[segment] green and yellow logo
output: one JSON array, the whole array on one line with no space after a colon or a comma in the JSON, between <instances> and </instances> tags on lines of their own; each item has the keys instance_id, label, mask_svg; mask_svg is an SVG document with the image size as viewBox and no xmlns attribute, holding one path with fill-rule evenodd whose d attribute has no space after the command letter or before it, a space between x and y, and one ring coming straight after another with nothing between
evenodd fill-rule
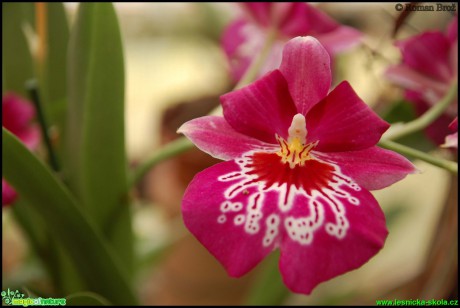
<instances>
[{"instance_id":1,"label":"green and yellow logo","mask_svg":"<svg viewBox=\"0 0 460 308\"><path fill-rule=\"evenodd\" d=\"M6 291L2 291L1 294L2 298L2 302L7 305L28 307L26 306L66 306L66 298L29 298L31 297L25 298L24 294L17 290L13 291L9 289Z\"/></svg>"}]
</instances>

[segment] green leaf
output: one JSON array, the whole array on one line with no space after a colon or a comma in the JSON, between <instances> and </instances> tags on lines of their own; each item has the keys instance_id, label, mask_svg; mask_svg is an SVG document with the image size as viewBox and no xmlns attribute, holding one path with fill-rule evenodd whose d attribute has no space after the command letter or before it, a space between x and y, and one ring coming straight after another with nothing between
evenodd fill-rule
<instances>
[{"instance_id":1,"label":"green leaf","mask_svg":"<svg viewBox=\"0 0 460 308\"><path fill-rule=\"evenodd\" d=\"M35 26L35 3L2 3L3 25L3 53L3 91L13 91L27 97L25 86L26 81L35 76L33 62L24 33L25 28L33 29ZM21 226L30 244L32 249L41 260L47 269L57 288L61 286L58 279L60 271L56 264L56 252L50 244L50 234L45 230L46 226L44 222L36 215L35 210L20 198L12 209L16 219Z\"/></svg>"},{"instance_id":2,"label":"green leaf","mask_svg":"<svg viewBox=\"0 0 460 308\"><path fill-rule=\"evenodd\" d=\"M127 272L131 275L133 267L133 240L131 224L131 215L127 195L127 166L125 150L124 123L124 66L121 36L116 15L112 3L82 3L79 8L78 15L70 36L68 66L68 89L69 99L66 142L67 148L66 177L71 188L82 202L84 210L109 241Z\"/></svg>"},{"instance_id":3,"label":"green leaf","mask_svg":"<svg viewBox=\"0 0 460 308\"><path fill-rule=\"evenodd\" d=\"M283 303L290 294L289 290L285 286L280 275L278 267L279 251L277 251L268 256L262 265L262 268L256 281L255 281L246 301L246 305L266 305L271 306L278 305L282 305Z\"/></svg>"},{"instance_id":4,"label":"green leaf","mask_svg":"<svg viewBox=\"0 0 460 308\"><path fill-rule=\"evenodd\" d=\"M87 289L87 288L82 278L78 272L80 270L75 266L73 261L67 250L62 247L58 238L50 234L49 243L50 247L49 251L51 256L50 260L53 262L51 270L57 272L54 278L56 288L61 295L82 291Z\"/></svg>"},{"instance_id":5,"label":"green leaf","mask_svg":"<svg viewBox=\"0 0 460 308\"><path fill-rule=\"evenodd\" d=\"M48 231L53 234L67 252L89 290L93 291L109 299L112 303L121 305L136 304L136 299L127 278L99 233L83 213L70 193L43 164L13 135L2 127L2 172L7 181L11 184L24 200L32 207L42 220L47 222Z\"/></svg>"},{"instance_id":6,"label":"green leaf","mask_svg":"<svg viewBox=\"0 0 460 308\"><path fill-rule=\"evenodd\" d=\"M41 70L40 91L44 108L46 112L48 123L57 125L58 131L62 133L65 123L65 119L67 100L66 80L67 74L66 70L67 58L67 49L69 37L69 29L66 15L64 7L62 3L57 2L55 3L45 3L46 15L46 23L45 27L46 31L46 51L44 61L40 66Z\"/></svg>"},{"instance_id":7,"label":"green leaf","mask_svg":"<svg viewBox=\"0 0 460 308\"><path fill-rule=\"evenodd\" d=\"M20 225L22 229L29 239L32 248L39 256L44 250L46 245L47 235L42 225L43 221L35 219L37 218L36 214L23 199L19 197L18 199L11 208L14 215L15 219Z\"/></svg>"},{"instance_id":8,"label":"green leaf","mask_svg":"<svg viewBox=\"0 0 460 308\"><path fill-rule=\"evenodd\" d=\"M26 97L25 82L29 79L34 77L34 70L32 58L26 38L23 29L25 15L23 3L2 3L2 75L3 79L2 84L2 92L11 91Z\"/></svg>"},{"instance_id":9,"label":"green leaf","mask_svg":"<svg viewBox=\"0 0 460 308\"><path fill-rule=\"evenodd\" d=\"M79 292L81 293L76 293L71 295L66 298L66 305L69 306L108 306L112 304L105 298L95 293L89 292Z\"/></svg>"},{"instance_id":10,"label":"green leaf","mask_svg":"<svg viewBox=\"0 0 460 308\"><path fill-rule=\"evenodd\" d=\"M51 239L50 234L46 227L46 222L42 220L42 217L36 211L35 207L29 205L23 198L19 197L18 199L11 208L15 218L21 227L28 241L33 252L38 256L54 282L54 286L59 289L61 286L59 276L60 276L59 269L56 265L56 253L51 246Z\"/></svg>"}]
</instances>

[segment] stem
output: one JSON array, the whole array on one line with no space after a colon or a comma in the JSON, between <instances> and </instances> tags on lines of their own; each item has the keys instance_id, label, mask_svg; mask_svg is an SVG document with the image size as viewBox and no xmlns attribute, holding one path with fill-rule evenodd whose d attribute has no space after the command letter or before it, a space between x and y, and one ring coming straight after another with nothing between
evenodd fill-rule
<instances>
[{"instance_id":1,"label":"stem","mask_svg":"<svg viewBox=\"0 0 460 308\"><path fill-rule=\"evenodd\" d=\"M40 65L42 65L46 56L47 52L46 48L47 48L46 40L47 32L47 4L42 2L35 3L36 17L36 25L38 41L37 58Z\"/></svg>"},{"instance_id":2,"label":"stem","mask_svg":"<svg viewBox=\"0 0 460 308\"><path fill-rule=\"evenodd\" d=\"M392 140L397 139L415 132L425 128L432 123L448 108L450 104L457 94L458 88L457 79L455 79L444 97L421 116L413 121L407 123L397 131L388 133L383 136L384 140Z\"/></svg>"},{"instance_id":3,"label":"stem","mask_svg":"<svg viewBox=\"0 0 460 308\"><path fill-rule=\"evenodd\" d=\"M45 143L48 152L48 156L50 164L52 168L55 172L59 172L60 169L57 157L53 149L50 137L48 132L48 128L47 124L39 96L38 94L37 83L35 79L31 79L26 82L26 87L28 91L32 101L34 104L36 109L39 122L41 130Z\"/></svg>"},{"instance_id":4,"label":"stem","mask_svg":"<svg viewBox=\"0 0 460 308\"><path fill-rule=\"evenodd\" d=\"M141 163L139 167L134 171L129 181L129 187L134 186L136 182L140 180L151 168L160 162L169 158L180 154L192 148L193 148L194 144L188 139L184 137L179 138L170 142L158 150L159 151L154 152L152 156L145 161Z\"/></svg>"},{"instance_id":5,"label":"stem","mask_svg":"<svg viewBox=\"0 0 460 308\"><path fill-rule=\"evenodd\" d=\"M167 144L153 153L151 157L141 163L134 171L129 181L129 187L133 187L150 169L160 162L172 157L180 154L194 147L194 144L185 137L183 136ZM268 34L265 42L259 54L254 59L249 67L243 76L234 88L234 90L241 88L246 85L255 80L260 71L262 65L266 60L272 46L276 39L277 32L275 30L271 30ZM209 113L211 115L220 115L223 107L218 106Z\"/></svg>"},{"instance_id":6,"label":"stem","mask_svg":"<svg viewBox=\"0 0 460 308\"><path fill-rule=\"evenodd\" d=\"M379 143L380 146L387 149L395 151L404 155L407 155L424 161L436 166L447 170L454 174L458 174L458 164L455 162L443 159L437 158L425 153L406 146L400 144L389 140L381 140Z\"/></svg>"}]
</instances>

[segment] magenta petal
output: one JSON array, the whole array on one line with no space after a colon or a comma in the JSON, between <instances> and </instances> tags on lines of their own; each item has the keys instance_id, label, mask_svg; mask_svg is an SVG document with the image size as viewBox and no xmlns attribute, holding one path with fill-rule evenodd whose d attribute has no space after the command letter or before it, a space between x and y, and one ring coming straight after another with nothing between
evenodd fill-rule
<instances>
[{"instance_id":1,"label":"magenta petal","mask_svg":"<svg viewBox=\"0 0 460 308\"><path fill-rule=\"evenodd\" d=\"M458 131L458 117L456 117L449 125L449 129L451 129L453 131Z\"/></svg>"},{"instance_id":2,"label":"magenta petal","mask_svg":"<svg viewBox=\"0 0 460 308\"><path fill-rule=\"evenodd\" d=\"M448 148L458 148L458 132L451 134L446 136L444 144L441 146Z\"/></svg>"},{"instance_id":3,"label":"magenta petal","mask_svg":"<svg viewBox=\"0 0 460 308\"><path fill-rule=\"evenodd\" d=\"M276 3L275 10L279 11L281 5L286 6L280 10L284 12L283 20L282 18L279 23L280 30L284 36L288 38L292 38L298 36L304 36L310 33L311 25L311 21L308 17L309 10L311 9L311 6L306 3L300 2L288 2L284 3Z\"/></svg>"},{"instance_id":4,"label":"magenta petal","mask_svg":"<svg viewBox=\"0 0 460 308\"><path fill-rule=\"evenodd\" d=\"M267 27L271 25L271 21L272 3L268 2L243 2L241 4L248 14L252 17L254 21L260 25L260 26Z\"/></svg>"},{"instance_id":5,"label":"magenta petal","mask_svg":"<svg viewBox=\"0 0 460 308\"><path fill-rule=\"evenodd\" d=\"M432 104L437 103L448 89L448 85L447 84L422 74L419 72L414 70L405 64L390 67L385 71L385 75L388 79L404 88L412 90L418 92L423 95L424 99L432 103Z\"/></svg>"},{"instance_id":6,"label":"magenta petal","mask_svg":"<svg viewBox=\"0 0 460 308\"><path fill-rule=\"evenodd\" d=\"M245 10L253 20L255 23L264 28L274 27L282 31L285 23L293 20L298 22L300 19L304 19L305 16L297 16L297 19L295 15L304 4L299 3L285 2L246 2L241 4ZM288 35L289 38L293 36Z\"/></svg>"},{"instance_id":7,"label":"magenta petal","mask_svg":"<svg viewBox=\"0 0 460 308\"><path fill-rule=\"evenodd\" d=\"M266 246L262 245L266 228L264 224L260 224L260 230L252 234L245 231L245 222L244 218L247 210L244 205L255 189L250 189L247 194L241 193L231 201L227 201L223 194L227 188L234 184L234 181L221 181L217 179L223 175L241 171L235 161L230 161L217 164L196 175L185 192L182 204L182 212L185 225L190 231L220 262L226 269L230 276L237 277L245 274L255 266L269 253L273 250L274 246ZM264 205L264 214L268 214L267 210Z\"/></svg>"},{"instance_id":8,"label":"magenta petal","mask_svg":"<svg viewBox=\"0 0 460 308\"><path fill-rule=\"evenodd\" d=\"M308 294L320 283L357 268L363 265L383 247L388 232L385 226L385 218L376 200L368 191L362 189L358 191L347 191L360 202L357 206L343 199L340 203L344 206L344 212L349 225L346 234L343 238L332 236L326 232L327 227L316 230L313 240L310 245L303 246L287 237L283 241L281 246L280 269L285 284L294 292ZM330 209L323 199L326 220L338 224Z\"/></svg>"},{"instance_id":9,"label":"magenta petal","mask_svg":"<svg viewBox=\"0 0 460 308\"><path fill-rule=\"evenodd\" d=\"M337 29L340 25L336 21L326 14L320 10L311 5L307 4L306 6L306 14L305 19L309 20L309 33L315 36L318 34L326 33Z\"/></svg>"},{"instance_id":10,"label":"magenta petal","mask_svg":"<svg viewBox=\"0 0 460 308\"><path fill-rule=\"evenodd\" d=\"M456 44L457 44L458 36L458 17L456 14L454 18L452 21L449 25L447 29L447 35L451 43Z\"/></svg>"},{"instance_id":11,"label":"magenta petal","mask_svg":"<svg viewBox=\"0 0 460 308\"><path fill-rule=\"evenodd\" d=\"M2 206L10 205L16 200L17 196L17 194L13 189L6 181L6 180L2 178Z\"/></svg>"},{"instance_id":12,"label":"magenta petal","mask_svg":"<svg viewBox=\"0 0 460 308\"><path fill-rule=\"evenodd\" d=\"M375 145L379 140L382 134L389 128L389 124L378 117L357 95L347 81L340 83L324 100L312 108L306 116L306 122L308 134L307 138L310 143L319 140L316 150L322 152L334 152L364 149Z\"/></svg>"},{"instance_id":13,"label":"magenta petal","mask_svg":"<svg viewBox=\"0 0 460 308\"><path fill-rule=\"evenodd\" d=\"M317 153L318 156L327 161L334 163L339 166L342 172L353 179L359 185L368 190L376 190L384 188L402 179L407 175L418 172L416 167L407 159L401 155L388 150L374 146L367 149L357 151L326 153Z\"/></svg>"},{"instance_id":14,"label":"magenta petal","mask_svg":"<svg viewBox=\"0 0 460 308\"><path fill-rule=\"evenodd\" d=\"M454 117L449 114L449 108L445 113L440 116L432 123L425 129L426 134L435 144L439 145L443 144L446 135L450 134L451 132L448 127ZM405 92L405 98L410 101L414 104L415 110L417 115L422 115L430 108L432 104L424 100L421 93L407 90ZM456 99L455 105L453 101L452 104L456 107L458 104Z\"/></svg>"},{"instance_id":15,"label":"magenta petal","mask_svg":"<svg viewBox=\"0 0 460 308\"><path fill-rule=\"evenodd\" d=\"M229 125L223 117L213 116L206 116L200 118L194 119L185 123L178 129L178 133L182 133L194 143L198 148L216 158L224 160L227 160L239 157L244 153L254 149L269 148L273 146L237 132Z\"/></svg>"},{"instance_id":16,"label":"magenta petal","mask_svg":"<svg viewBox=\"0 0 460 308\"><path fill-rule=\"evenodd\" d=\"M452 76L457 76L458 74L458 40L457 40L453 43L452 43L449 56L449 60L450 66L452 70Z\"/></svg>"},{"instance_id":17,"label":"magenta petal","mask_svg":"<svg viewBox=\"0 0 460 308\"><path fill-rule=\"evenodd\" d=\"M286 81L281 73L277 69L248 86L221 96L221 100L223 108L224 117L235 130L241 133L266 142L277 144L275 134L277 133L282 137L286 138L293 116L297 113L289 93Z\"/></svg>"},{"instance_id":18,"label":"magenta petal","mask_svg":"<svg viewBox=\"0 0 460 308\"><path fill-rule=\"evenodd\" d=\"M334 54L344 51L353 47L360 43L363 36L362 33L357 30L350 27L345 26L341 26L336 29L329 32L316 35L317 38L329 53Z\"/></svg>"},{"instance_id":19,"label":"magenta petal","mask_svg":"<svg viewBox=\"0 0 460 308\"><path fill-rule=\"evenodd\" d=\"M452 131L457 131L454 133L446 136L444 144L442 145L443 147L452 148L458 148L458 117L456 117L449 125L449 129Z\"/></svg>"},{"instance_id":20,"label":"magenta petal","mask_svg":"<svg viewBox=\"0 0 460 308\"><path fill-rule=\"evenodd\" d=\"M309 21L308 34L317 38L329 53L333 54L345 50L354 46L361 40L362 34L358 31L350 27L340 25L340 24L323 12L310 5L306 4L306 13L304 19Z\"/></svg>"},{"instance_id":21,"label":"magenta petal","mask_svg":"<svg viewBox=\"0 0 460 308\"><path fill-rule=\"evenodd\" d=\"M21 97L16 95L12 93L6 93L2 98L2 125L10 131L15 135L29 125L29 121L34 117L35 111L33 105L29 102Z\"/></svg>"},{"instance_id":22,"label":"magenta petal","mask_svg":"<svg viewBox=\"0 0 460 308\"><path fill-rule=\"evenodd\" d=\"M24 130L21 131L17 133L17 137L25 144L28 149L32 150L36 149L39 144L41 136L41 133L39 128L35 125L31 125L28 129Z\"/></svg>"},{"instance_id":23,"label":"magenta petal","mask_svg":"<svg viewBox=\"0 0 460 308\"><path fill-rule=\"evenodd\" d=\"M441 115L441 116L426 128L425 131L427 135L435 144L440 145L445 141L445 136L449 135L451 133L449 129L447 128L448 122L449 124L452 119L452 118L445 115Z\"/></svg>"},{"instance_id":24,"label":"magenta petal","mask_svg":"<svg viewBox=\"0 0 460 308\"><path fill-rule=\"evenodd\" d=\"M30 149L34 149L38 146L40 139L40 131L37 125L29 123L35 115L35 110L32 104L23 98L13 93L6 93L2 99L2 126L18 137Z\"/></svg>"},{"instance_id":25,"label":"magenta petal","mask_svg":"<svg viewBox=\"0 0 460 308\"><path fill-rule=\"evenodd\" d=\"M291 40L285 45L283 52L283 57L280 69L287 81L291 95L299 113L305 114L317 103L327 95L331 84L330 56L321 44L314 38L309 36L307 37L298 37Z\"/></svg>"},{"instance_id":26,"label":"magenta petal","mask_svg":"<svg viewBox=\"0 0 460 308\"><path fill-rule=\"evenodd\" d=\"M285 36L290 37L309 35L313 36L318 39L328 52L332 54L348 49L359 43L362 37L361 33L353 28L341 25L324 13L308 3L294 2L296 3L291 3L291 7L290 11L287 15L286 21L282 25L281 30Z\"/></svg>"},{"instance_id":27,"label":"magenta petal","mask_svg":"<svg viewBox=\"0 0 460 308\"><path fill-rule=\"evenodd\" d=\"M448 82L451 78L452 74L452 69L448 61L450 44L449 40L441 32L426 32L424 33L398 42L397 45L401 50L404 63L416 70L440 80Z\"/></svg>"},{"instance_id":28,"label":"magenta petal","mask_svg":"<svg viewBox=\"0 0 460 308\"><path fill-rule=\"evenodd\" d=\"M286 14L285 19L281 24L281 32L287 37L291 38L297 36L311 35L316 37L320 34L324 34L338 29L341 26L334 20L322 11L307 3L301 2L291 2L289 12Z\"/></svg>"},{"instance_id":29,"label":"magenta petal","mask_svg":"<svg viewBox=\"0 0 460 308\"><path fill-rule=\"evenodd\" d=\"M232 76L235 80L239 80L244 74L251 62L251 55L258 51L259 46L246 42L248 41L245 32L248 27L253 27L244 20L240 19L231 23L224 31L222 38L222 46L229 60L230 68Z\"/></svg>"}]
</instances>

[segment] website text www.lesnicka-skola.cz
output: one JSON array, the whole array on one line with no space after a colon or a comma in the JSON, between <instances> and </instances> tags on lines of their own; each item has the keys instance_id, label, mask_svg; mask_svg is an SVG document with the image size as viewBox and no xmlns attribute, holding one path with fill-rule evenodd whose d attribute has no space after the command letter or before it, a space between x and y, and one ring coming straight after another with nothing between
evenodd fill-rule
<instances>
[{"instance_id":1,"label":"website text www.lesnicka-skola.cz","mask_svg":"<svg viewBox=\"0 0 460 308\"><path fill-rule=\"evenodd\" d=\"M458 306L458 300L433 299L429 300L412 299L404 300L395 299L393 300L376 300L376 305L379 306Z\"/></svg>"}]
</instances>

